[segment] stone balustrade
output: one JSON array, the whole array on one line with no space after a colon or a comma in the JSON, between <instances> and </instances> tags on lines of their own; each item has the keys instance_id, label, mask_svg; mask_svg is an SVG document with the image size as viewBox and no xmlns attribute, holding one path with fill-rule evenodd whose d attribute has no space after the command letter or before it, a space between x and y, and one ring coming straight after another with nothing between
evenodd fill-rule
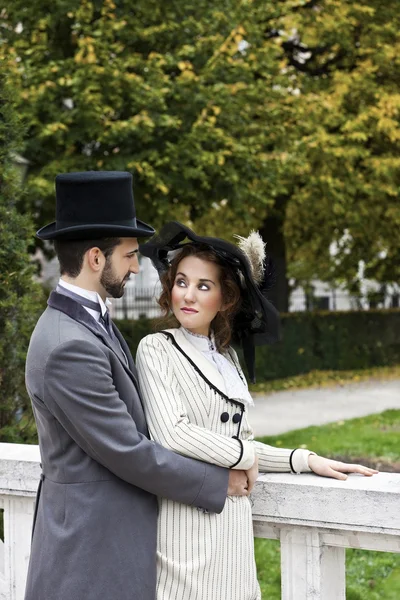
<instances>
[{"instance_id":1,"label":"stone balustrade","mask_svg":"<svg viewBox=\"0 0 400 600\"><path fill-rule=\"evenodd\" d=\"M254 530L255 536L281 540L282 600L341 600L345 598L345 547L394 552L400 552L400 474L381 473L371 478L353 475L345 482L321 478L311 474L294 475L290 474L270 474L260 476L252 497ZM0 444L0 508L4 513L4 542L0 542L0 600L23 600L26 575L29 558L34 502L40 472L38 447L15 444Z\"/></svg>"}]
</instances>

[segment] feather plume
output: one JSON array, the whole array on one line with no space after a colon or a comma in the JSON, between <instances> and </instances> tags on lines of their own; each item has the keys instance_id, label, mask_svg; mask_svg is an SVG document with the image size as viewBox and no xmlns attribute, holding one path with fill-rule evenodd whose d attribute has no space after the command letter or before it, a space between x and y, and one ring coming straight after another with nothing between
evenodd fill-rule
<instances>
[{"instance_id":1,"label":"feather plume","mask_svg":"<svg viewBox=\"0 0 400 600\"><path fill-rule=\"evenodd\" d=\"M264 276L266 252L265 251L266 244L263 240L258 231L252 231L247 238L237 235L233 236L239 240L238 245L241 250L242 250L249 260L254 281L258 284L264 281Z\"/></svg>"}]
</instances>

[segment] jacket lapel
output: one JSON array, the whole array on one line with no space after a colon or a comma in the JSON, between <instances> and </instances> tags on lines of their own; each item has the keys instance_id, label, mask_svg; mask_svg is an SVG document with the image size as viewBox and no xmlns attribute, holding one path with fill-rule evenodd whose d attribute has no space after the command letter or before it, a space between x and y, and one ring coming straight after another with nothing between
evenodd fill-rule
<instances>
[{"instance_id":1,"label":"jacket lapel","mask_svg":"<svg viewBox=\"0 0 400 600\"><path fill-rule=\"evenodd\" d=\"M190 343L182 332L178 329L170 329L165 331L167 331L173 335L177 343L180 347L193 361L198 367L206 378L217 388L226 395L226 388L224 380L222 376L219 372L216 366L215 366L198 350Z\"/></svg>"},{"instance_id":2,"label":"jacket lapel","mask_svg":"<svg viewBox=\"0 0 400 600\"><path fill-rule=\"evenodd\" d=\"M130 349L126 341L116 326L114 322L112 322L113 330L115 334L128 361L129 368L135 376L136 379L138 379L137 370L132 357Z\"/></svg>"},{"instance_id":3,"label":"jacket lapel","mask_svg":"<svg viewBox=\"0 0 400 600\"><path fill-rule=\"evenodd\" d=\"M77 302L71 298L54 291L51 293L47 303L50 307L62 312L83 325L88 329L116 354L122 365L131 377L137 389L139 389L136 371L128 346L118 330L114 325L113 329L126 355L129 366L128 366L120 348L102 328L92 316Z\"/></svg>"}]
</instances>

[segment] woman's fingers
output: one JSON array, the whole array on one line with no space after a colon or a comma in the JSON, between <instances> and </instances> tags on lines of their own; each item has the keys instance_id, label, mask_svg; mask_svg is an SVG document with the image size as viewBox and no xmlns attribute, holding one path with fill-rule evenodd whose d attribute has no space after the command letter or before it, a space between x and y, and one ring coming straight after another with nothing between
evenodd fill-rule
<instances>
[{"instance_id":1,"label":"woman's fingers","mask_svg":"<svg viewBox=\"0 0 400 600\"><path fill-rule=\"evenodd\" d=\"M354 465L349 464L345 464L346 469L347 467L347 472L350 472L359 473L365 476L371 476L378 473L380 472L378 470L363 466L364 465L352 464Z\"/></svg>"},{"instance_id":2,"label":"woman's fingers","mask_svg":"<svg viewBox=\"0 0 400 600\"><path fill-rule=\"evenodd\" d=\"M341 462L337 462L336 469L342 472L351 473L357 473L361 474L365 476L371 476L378 473L379 471L375 469L370 468L363 465L346 463Z\"/></svg>"},{"instance_id":3,"label":"woman's fingers","mask_svg":"<svg viewBox=\"0 0 400 600\"><path fill-rule=\"evenodd\" d=\"M313 472L321 476L332 477L341 480L346 480L347 478L346 473L357 473L368 477L378 473L378 471L362 465L346 463L329 459L315 455L309 455L309 465Z\"/></svg>"},{"instance_id":4,"label":"woman's fingers","mask_svg":"<svg viewBox=\"0 0 400 600\"><path fill-rule=\"evenodd\" d=\"M257 480L259 474L258 467L258 458L256 455L253 465L250 469L246 471L248 484L247 483L248 489L248 494L250 494Z\"/></svg>"},{"instance_id":5,"label":"woman's fingers","mask_svg":"<svg viewBox=\"0 0 400 600\"><path fill-rule=\"evenodd\" d=\"M347 480L348 476L346 474L336 470L332 468L330 468L328 474L327 472L326 476L340 480Z\"/></svg>"},{"instance_id":6,"label":"woman's fingers","mask_svg":"<svg viewBox=\"0 0 400 600\"><path fill-rule=\"evenodd\" d=\"M249 494L251 493L253 489L255 484L255 480L252 478L250 478L248 477L246 489L247 494Z\"/></svg>"}]
</instances>

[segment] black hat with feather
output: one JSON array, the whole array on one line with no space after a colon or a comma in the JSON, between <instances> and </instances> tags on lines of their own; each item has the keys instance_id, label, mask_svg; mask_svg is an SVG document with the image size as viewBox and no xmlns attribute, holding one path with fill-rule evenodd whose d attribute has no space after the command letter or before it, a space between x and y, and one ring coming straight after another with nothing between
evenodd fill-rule
<instances>
[{"instance_id":1,"label":"black hat with feather","mask_svg":"<svg viewBox=\"0 0 400 600\"><path fill-rule=\"evenodd\" d=\"M271 288L275 281L275 271L271 261L265 252L265 244L258 232L252 232L247 239L236 235L239 240L238 246L218 238L199 236L186 226L176 221L172 221L163 226L159 233L152 237L150 241L140 246L141 254L151 259L160 276L167 271L170 265L169 253L181 249L186 243L208 245L221 259L229 264L237 276L241 291L242 299L241 308L234 318L233 325L233 341L241 344L250 380L255 383L255 346L273 343L280 338L279 315L276 309L266 297L266 292Z\"/></svg>"}]
</instances>

